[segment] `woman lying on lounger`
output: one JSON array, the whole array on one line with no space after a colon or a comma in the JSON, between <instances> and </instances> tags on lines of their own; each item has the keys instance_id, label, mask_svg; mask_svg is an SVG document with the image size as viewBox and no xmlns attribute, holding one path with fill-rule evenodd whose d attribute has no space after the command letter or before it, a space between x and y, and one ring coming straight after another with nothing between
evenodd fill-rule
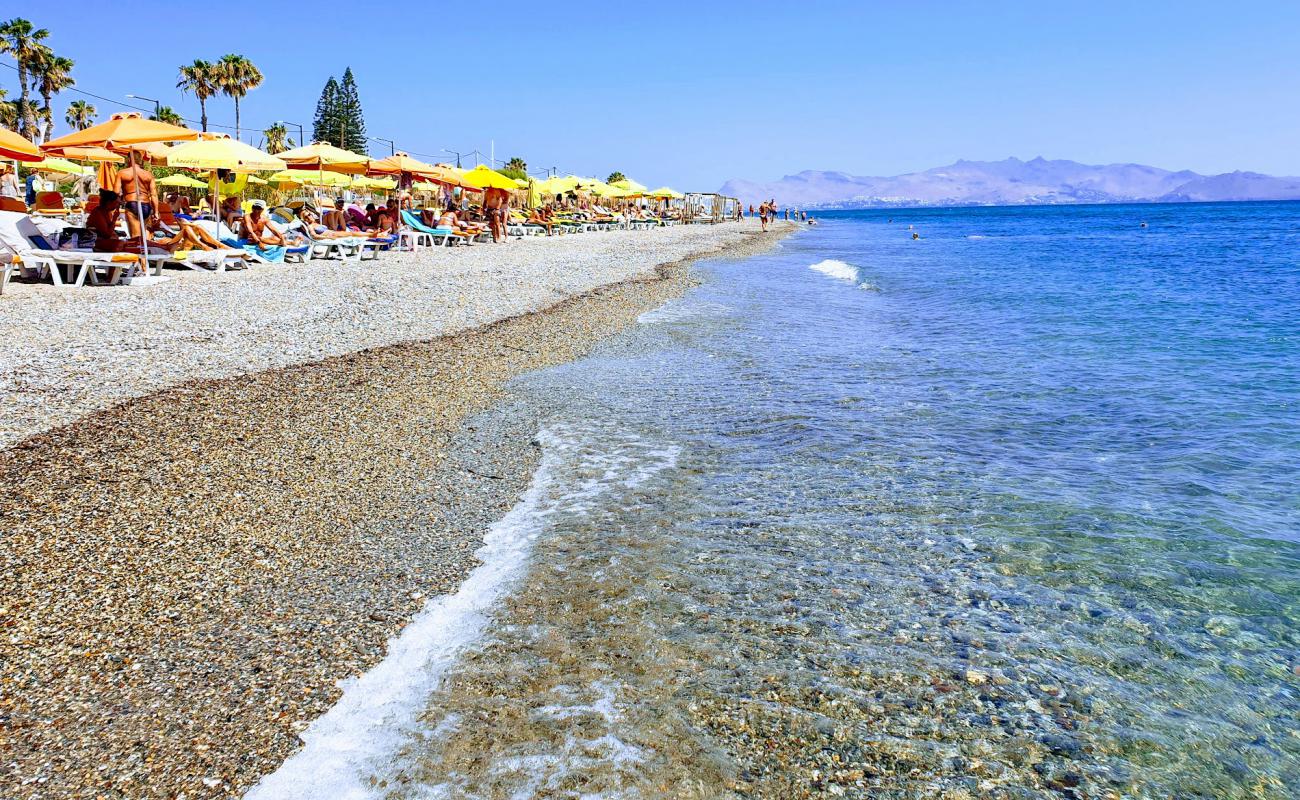
<instances>
[{"instance_id":1,"label":"woman lying on lounger","mask_svg":"<svg viewBox=\"0 0 1300 800\"><path fill-rule=\"evenodd\" d=\"M354 239L360 237L366 237L372 234L365 232L359 232L333 230L322 223L313 210L306 206L298 208L298 215L310 236L315 239Z\"/></svg>"}]
</instances>

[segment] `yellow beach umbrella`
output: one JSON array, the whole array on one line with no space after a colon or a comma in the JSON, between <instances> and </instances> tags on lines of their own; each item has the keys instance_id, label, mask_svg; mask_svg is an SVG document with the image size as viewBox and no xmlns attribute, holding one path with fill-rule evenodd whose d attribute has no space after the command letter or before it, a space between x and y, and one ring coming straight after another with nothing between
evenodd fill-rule
<instances>
[{"instance_id":1,"label":"yellow beach umbrella","mask_svg":"<svg viewBox=\"0 0 1300 800\"><path fill-rule=\"evenodd\" d=\"M284 162L292 169L311 169L350 174L365 174L371 163L370 157L347 151L326 142L315 142L309 145L278 153L277 157Z\"/></svg>"},{"instance_id":2,"label":"yellow beach umbrella","mask_svg":"<svg viewBox=\"0 0 1300 800\"><path fill-rule=\"evenodd\" d=\"M61 158L48 157L40 161L30 165L32 169L45 172L51 172L63 174L81 175L86 174L86 169L79 165Z\"/></svg>"},{"instance_id":3,"label":"yellow beach umbrella","mask_svg":"<svg viewBox=\"0 0 1300 800\"><path fill-rule=\"evenodd\" d=\"M187 188L207 188L209 184L183 174L175 174L158 180L158 185L161 186Z\"/></svg>"},{"instance_id":4,"label":"yellow beach umbrella","mask_svg":"<svg viewBox=\"0 0 1300 800\"><path fill-rule=\"evenodd\" d=\"M40 161L44 157L40 149L34 144L18 134L7 129L0 127L0 158L17 160L24 162L33 162Z\"/></svg>"},{"instance_id":5,"label":"yellow beach umbrella","mask_svg":"<svg viewBox=\"0 0 1300 800\"><path fill-rule=\"evenodd\" d=\"M268 181L260 177L253 175L249 175L247 179L247 184L260 185L267 185Z\"/></svg>"},{"instance_id":6,"label":"yellow beach umbrella","mask_svg":"<svg viewBox=\"0 0 1300 800\"><path fill-rule=\"evenodd\" d=\"M287 166L285 161L227 136L182 144L172 148L165 158L167 166L203 170L226 169L243 173L262 171L284 170Z\"/></svg>"},{"instance_id":7,"label":"yellow beach umbrella","mask_svg":"<svg viewBox=\"0 0 1300 800\"><path fill-rule=\"evenodd\" d=\"M670 188L665 186L647 193L646 196L658 199L681 199L684 195Z\"/></svg>"},{"instance_id":8,"label":"yellow beach umbrella","mask_svg":"<svg viewBox=\"0 0 1300 800\"><path fill-rule=\"evenodd\" d=\"M621 180L613 182L612 186L623 190L631 195L636 194L643 194L647 191L647 187L631 179L625 178Z\"/></svg>"},{"instance_id":9,"label":"yellow beach umbrella","mask_svg":"<svg viewBox=\"0 0 1300 800\"><path fill-rule=\"evenodd\" d=\"M271 175L266 181L277 188L293 188L304 185L304 179L309 173L285 170Z\"/></svg>"},{"instance_id":10,"label":"yellow beach umbrella","mask_svg":"<svg viewBox=\"0 0 1300 800\"><path fill-rule=\"evenodd\" d=\"M467 171L462 177L463 181L474 187L482 189L494 188L498 189L513 190L519 188L514 180L503 175L491 169L485 165L480 165L474 169Z\"/></svg>"}]
</instances>

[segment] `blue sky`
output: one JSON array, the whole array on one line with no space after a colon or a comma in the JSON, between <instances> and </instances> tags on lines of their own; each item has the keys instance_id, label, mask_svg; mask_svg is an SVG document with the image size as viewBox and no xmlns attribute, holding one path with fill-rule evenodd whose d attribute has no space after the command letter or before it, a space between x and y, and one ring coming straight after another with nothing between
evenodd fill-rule
<instances>
[{"instance_id":1,"label":"blue sky","mask_svg":"<svg viewBox=\"0 0 1300 800\"><path fill-rule=\"evenodd\" d=\"M856 174L889 175L969 159L1038 156L1102 163L1128 161L1208 172L1248 169L1277 174L1300 175L1300 3L1280 2L781 2L565 2L562 14L546 3L449 4L437 3L63 2L56 14L44 3L18 0L2 16L22 15L52 31L51 46L77 61L79 87L115 100L131 93L155 97L197 120L197 103L174 89L178 65L237 51L257 62L268 79L244 101L243 120L258 130L280 118L309 124L325 79L350 65L357 77L370 135L397 140L399 149L438 156L440 149L495 151L498 158L524 157L532 167L603 176L616 168L649 184L710 191L732 176L766 180L805 169L836 169ZM131 57L118 44L126 17L141 20L153 36ZM233 124L231 101L218 97L208 107L212 121ZM14 72L0 67L0 85L16 93ZM60 113L77 94L68 92L55 101ZM117 106L93 100L102 115Z\"/></svg>"}]
</instances>

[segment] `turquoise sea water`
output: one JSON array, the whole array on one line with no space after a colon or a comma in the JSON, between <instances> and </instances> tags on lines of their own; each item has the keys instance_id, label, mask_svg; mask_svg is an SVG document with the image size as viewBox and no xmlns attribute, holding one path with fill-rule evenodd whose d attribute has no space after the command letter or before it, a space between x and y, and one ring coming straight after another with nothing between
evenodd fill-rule
<instances>
[{"instance_id":1,"label":"turquoise sea water","mask_svg":"<svg viewBox=\"0 0 1300 800\"><path fill-rule=\"evenodd\" d=\"M971 797L1286 798L1300 795L1300 203L838 212L757 259L704 263L705 284L582 361L525 377L515 396L543 410L545 463L532 510L530 566L488 629L432 699L391 795L405 797Z\"/></svg>"}]
</instances>

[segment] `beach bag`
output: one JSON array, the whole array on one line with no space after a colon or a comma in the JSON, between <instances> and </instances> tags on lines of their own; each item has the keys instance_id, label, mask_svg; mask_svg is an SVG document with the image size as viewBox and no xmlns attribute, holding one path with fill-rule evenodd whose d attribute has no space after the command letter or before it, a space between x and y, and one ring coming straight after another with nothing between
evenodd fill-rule
<instances>
[{"instance_id":1,"label":"beach bag","mask_svg":"<svg viewBox=\"0 0 1300 800\"><path fill-rule=\"evenodd\" d=\"M60 232L58 238L58 250L93 250L97 240L97 235L92 229L81 227L67 227Z\"/></svg>"}]
</instances>

